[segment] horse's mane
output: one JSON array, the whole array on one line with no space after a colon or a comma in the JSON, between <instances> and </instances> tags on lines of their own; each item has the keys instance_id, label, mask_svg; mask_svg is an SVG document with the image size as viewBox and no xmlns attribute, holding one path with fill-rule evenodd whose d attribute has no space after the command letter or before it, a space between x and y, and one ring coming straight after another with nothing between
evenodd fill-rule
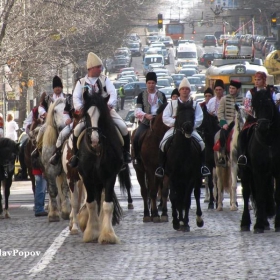
<instances>
[{"instance_id":1,"label":"horse's mane","mask_svg":"<svg viewBox=\"0 0 280 280\"><path fill-rule=\"evenodd\" d=\"M44 145L49 146L50 146L54 145L57 139L57 132L55 128L54 117L54 111L57 105L61 103L64 103L65 99L60 98L58 99L50 105L47 116L46 120L46 124L47 126L43 137L43 141Z\"/></svg>"},{"instance_id":2,"label":"horse's mane","mask_svg":"<svg viewBox=\"0 0 280 280\"><path fill-rule=\"evenodd\" d=\"M8 138L0 138L0 163L3 164L3 161L9 159L11 159L12 153L13 150L15 153L19 151L19 149L17 147L17 143L14 141Z\"/></svg>"},{"instance_id":3,"label":"horse's mane","mask_svg":"<svg viewBox=\"0 0 280 280\"><path fill-rule=\"evenodd\" d=\"M191 102L181 103L183 102L178 102L177 113L175 124L175 128L178 125L181 120L179 119L181 118L180 115L181 115L180 113L184 111L190 111L193 115L194 117L195 111L193 107L193 101L191 98ZM193 116L193 120L194 122L194 118ZM201 105L196 105L199 106ZM185 117L184 115L183 117Z\"/></svg>"},{"instance_id":4,"label":"horse's mane","mask_svg":"<svg viewBox=\"0 0 280 280\"><path fill-rule=\"evenodd\" d=\"M0 154L3 148L4 149L11 148L13 149L16 145L15 141L12 140L8 138L0 138Z\"/></svg>"}]
</instances>

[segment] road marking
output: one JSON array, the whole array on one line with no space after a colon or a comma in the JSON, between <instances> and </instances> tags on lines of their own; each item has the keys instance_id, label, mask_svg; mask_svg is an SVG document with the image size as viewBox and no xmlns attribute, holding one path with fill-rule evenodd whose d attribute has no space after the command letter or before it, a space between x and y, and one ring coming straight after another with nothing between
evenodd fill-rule
<instances>
[{"instance_id":1,"label":"road marking","mask_svg":"<svg viewBox=\"0 0 280 280\"><path fill-rule=\"evenodd\" d=\"M54 242L52 244L47 250L44 254L42 258L40 260L29 272L30 276L34 276L46 268L50 262L51 262L57 251L61 246L64 242L65 240L68 236L70 232L69 229L68 225L60 234L59 236L55 238Z\"/></svg>"}]
</instances>

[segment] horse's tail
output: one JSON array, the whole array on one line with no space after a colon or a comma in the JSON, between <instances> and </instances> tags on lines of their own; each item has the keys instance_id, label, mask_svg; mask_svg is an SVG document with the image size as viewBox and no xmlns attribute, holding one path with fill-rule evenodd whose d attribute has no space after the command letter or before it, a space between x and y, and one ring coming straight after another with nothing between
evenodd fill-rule
<instances>
[{"instance_id":1,"label":"horse's tail","mask_svg":"<svg viewBox=\"0 0 280 280\"><path fill-rule=\"evenodd\" d=\"M130 175L131 177L130 169L128 164L127 163L125 169L123 169L120 173L119 171L118 177L121 191L123 192L121 193L130 192L132 189L132 185Z\"/></svg>"},{"instance_id":2,"label":"horse's tail","mask_svg":"<svg viewBox=\"0 0 280 280\"><path fill-rule=\"evenodd\" d=\"M120 205L117 197L114 191L113 194L113 202L114 208L113 213L112 224L114 225L119 224L121 219L122 219L123 213L123 211Z\"/></svg>"}]
</instances>

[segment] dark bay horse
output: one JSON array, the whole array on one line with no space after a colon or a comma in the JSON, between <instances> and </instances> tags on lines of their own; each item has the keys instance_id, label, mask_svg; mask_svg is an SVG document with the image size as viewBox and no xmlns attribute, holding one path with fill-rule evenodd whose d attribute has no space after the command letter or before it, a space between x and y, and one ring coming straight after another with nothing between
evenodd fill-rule
<instances>
[{"instance_id":1,"label":"dark bay horse","mask_svg":"<svg viewBox=\"0 0 280 280\"><path fill-rule=\"evenodd\" d=\"M84 94L85 106L83 110L86 123L86 131L79 145L79 156L78 171L81 176L87 192L86 206L88 211L88 216L86 228L84 232L83 241L86 242L97 240L101 243L118 243L119 240L113 229L113 224L119 223L122 215L122 210L118 202L114 189L117 176L119 172L125 172L124 176L120 176L120 186L121 190L125 190L125 185L126 181L124 177L128 177L129 173L127 169L121 171L123 163L122 137L118 133L110 114L106 101L98 94L94 94L90 95ZM79 215L83 215L82 211Z\"/></svg>"},{"instance_id":2,"label":"dark bay horse","mask_svg":"<svg viewBox=\"0 0 280 280\"><path fill-rule=\"evenodd\" d=\"M191 204L191 198L193 189L197 207L196 214L197 216L196 221L198 227L202 227L204 223L202 217L202 213L200 205L200 197L202 177L201 172L201 149L199 144L191 135L194 126L195 116L195 112L193 106L193 101L185 103L178 102L177 117L176 115L175 127L176 133L174 134L172 143L168 151L167 157L166 170L164 181L164 189L167 189L170 185L170 199L172 206L173 228L176 230L189 231L189 211Z\"/></svg>"},{"instance_id":3,"label":"dark bay horse","mask_svg":"<svg viewBox=\"0 0 280 280\"><path fill-rule=\"evenodd\" d=\"M10 218L10 215L8 211L9 206L8 202L10 194L10 188L12 184L12 178L14 174L15 162L17 155L18 157L20 143L16 143L16 142L10 139L6 138L0 138L0 219L3 218ZM4 189L5 203L4 214L3 212L2 201L1 188L1 184L2 182Z\"/></svg>"},{"instance_id":4,"label":"dark bay horse","mask_svg":"<svg viewBox=\"0 0 280 280\"><path fill-rule=\"evenodd\" d=\"M137 179L140 185L141 191L141 195L143 199L144 207L144 213L143 222L161 222L159 221L168 222L166 203L167 201L163 202L162 214L161 219L158 213L158 210L156 202L157 198L158 190L162 188L162 180L155 176L155 171L159 164L158 159L159 144L168 128L162 121L162 113L165 108L167 103L162 105L158 110L156 115L151 122L150 128L143 136L142 140L143 144L142 144L140 153L141 157L141 164L133 165L136 172ZM168 193L163 195L162 193L163 197L167 197Z\"/></svg>"},{"instance_id":5,"label":"dark bay horse","mask_svg":"<svg viewBox=\"0 0 280 280\"><path fill-rule=\"evenodd\" d=\"M242 186L242 191L244 202L244 209L241 222L241 231L249 231L251 222L249 210L249 200L250 194L255 211L256 221L254 227L254 233L263 233L265 229L269 229L269 224L266 218L271 218L276 214L274 223L276 232L280 232L280 149L279 145L280 141L280 120L279 112L271 97L269 90L260 90L253 95L252 102L253 111L257 121L253 128L248 132L247 165L240 167L240 175ZM273 178L275 182L274 187Z\"/></svg>"}]
</instances>

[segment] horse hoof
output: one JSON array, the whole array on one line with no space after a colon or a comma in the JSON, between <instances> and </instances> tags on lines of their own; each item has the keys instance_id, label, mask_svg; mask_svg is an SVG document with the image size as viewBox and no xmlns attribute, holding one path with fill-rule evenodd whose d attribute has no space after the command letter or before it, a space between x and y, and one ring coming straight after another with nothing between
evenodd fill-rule
<instances>
[{"instance_id":1,"label":"horse hoof","mask_svg":"<svg viewBox=\"0 0 280 280\"><path fill-rule=\"evenodd\" d=\"M264 233L264 229L263 229L258 228L254 229L254 234L257 234Z\"/></svg>"},{"instance_id":2,"label":"horse hoof","mask_svg":"<svg viewBox=\"0 0 280 280\"><path fill-rule=\"evenodd\" d=\"M209 203L208 208L208 209L212 209L210 210L214 209L214 203Z\"/></svg>"},{"instance_id":3,"label":"horse hoof","mask_svg":"<svg viewBox=\"0 0 280 280\"><path fill-rule=\"evenodd\" d=\"M268 225L266 226L265 226L264 230L270 230L270 226Z\"/></svg>"},{"instance_id":4,"label":"horse hoof","mask_svg":"<svg viewBox=\"0 0 280 280\"><path fill-rule=\"evenodd\" d=\"M132 203L128 203L128 209L134 209L134 207Z\"/></svg>"},{"instance_id":5,"label":"horse hoof","mask_svg":"<svg viewBox=\"0 0 280 280\"><path fill-rule=\"evenodd\" d=\"M161 222L168 222L168 216L161 216Z\"/></svg>"},{"instance_id":6,"label":"horse hoof","mask_svg":"<svg viewBox=\"0 0 280 280\"><path fill-rule=\"evenodd\" d=\"M217 206L217 211L223 211L223 209L220 205L218 208Z\"/></svg>"},{"instance_id":7,"label":"horse hoof","mask_svg":"<svg viewBox=\"0 0 280 280\"><path fill-rule=\"evenodd\" d=\"M72 229L70 232L71 235L78 235L78 229Z\"/></svg>"},{"instance_id":8,"label":"horse hoof","mask_svg":"<svg viewBox=\"0 0 280 280\"><path fill-rule=\"evenodd\" d=\"M207 203L211 200L208 199L204 199L204 203Z\"/></svg>"},{"instance_id":9,"label":"horse hoof","mask_svg":"<svg viewBox=\"0 0 280 280\"><path fill-rule=\"evenodd\" d=\"M150 222L152 222L152 220L150 216L144 216L143 219L144 224L145 223Z\"/></svg>"},{"instance_id":10,"label":"horse hoof","mask_svg":"<svg viewBox=\"0 0 280 280\"><path fill-rule=\"evenodd\" d=\"M59 222L60 220L59 216L49 216L48 218L49 222Z\"/></svg>"},{"instance_id":11,"label":"horse hoof","mask_svg":"<svg viewBox=\"0 0 280 280\"><path fill-rule=\"evenodd\" d=\"M4 216L2 212L0 215L0 219L4 219Z\"/></svg>"},{"instance_id":12,"label":"horse hoof","mask_svg":"<svg viewBox=\"0 0 280 280\"><path fill-rule=\"evenodd\" d=\"M11 218L10 214L8 213L10 212L6 212L4 215L4 218L7 219Z\"/></svg>"},{"instance_id":13,"label":"horse hoof","mask_svg":"<svg viewBox=\"0 0 280 280\"><path fill-rule=\"evenodd\" d=\"M204 226L204 221L202 219L201 221L197 221L197 226L201 228L202 227Z\"/></svg>"},{"instance_id":14,"label":"horse hoof","mask_svg":"<svg viewBox=\"0 0 280 280\"><path fill-rule=\"evenodd\" d=\"M250 226L241 226L241 231L244 232L249 232L250 230Z\"/></svg>"},{"instance_id":15,"label":"horse hoof","mask_svg":"<svg viewBox=\"0 0 280 280\"><path fill-rule=\"evenodd\" d=\"M160 217L158 216L152 218L153 223L160 223L161 221Z\"/></svg>"},{"instance_id":16,"label":"horse hoof","mask_svg":"<svg viewBox=\"0 0 280 280\"><path fill-rule=\"evenodd\" d=\"M239 208L235 205L231 206L230 210L233 211L237 211L238 209Z\"/></svg>"},{"instance_id":17,"label":"horse hoof","mask_svg":"<svg viewBox=\"0 0 280 280\"><path fill-rule=\"evenodd\" d=\"M180 229L180 224L178 223L173 223L173 229L179 231Z\"/></svg>"},{"instance_id":18,"label":"horse hoof","mask_svg":"<svg viewBox=\"0 0 280 280\"><path fill-rule=\"evenodd\" d=\"M184 226L186 225L182 226L181 224L180 229L180 231L186 232L190 232L190 227L188 226Z\"/></svg>"},{"instance_id":19,"label":"horse hoof","mask_svg":"<svg viewBox=\"0 0 280 280\"><path fill-rule=\"evenodd\" d=\"M68 213L62 212L61 214L61 218L64 220L69 220L70 218L70 213Z\"/></svg>"}]
</instances>

